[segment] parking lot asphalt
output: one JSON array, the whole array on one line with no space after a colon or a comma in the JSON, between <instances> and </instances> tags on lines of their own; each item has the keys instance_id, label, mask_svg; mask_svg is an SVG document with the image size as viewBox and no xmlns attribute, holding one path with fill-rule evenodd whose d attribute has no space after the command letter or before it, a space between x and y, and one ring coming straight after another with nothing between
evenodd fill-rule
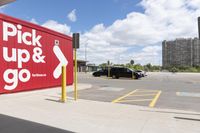
<instances>
[{"instance_id":1,"label":"parking lot asphalt","mask_svg":"<svg viewBox=\"0 0 200 133\"><path fill-rule=\"evenodd\" d=\"M200 102L200 74L196 73L175 73L177 74L169 73L163 73L157 72L153 73L146 73L149 75L139 80L135 80L124 78L117 79L113 79L105 77L93 77L90 72L86 74L84 73L78 73L78 82L83 83L87 83L92 84L92 87L84 90L79 91L79 98L84 99L98 101L108 102L112 102L118 104L125 104L145 106L153 107L157 108L176 109L186 110L191 111L200 111L200 106L198 106Z\"/></svg>"},{"instance_id":2,"label":"parking lot asphalt","mask_svg":"<svg viewBox=\"0 0 200 133\"><path fill-rule=\"evenodd\" d=\"M200 133L200 113L196 111L188 111L172 109L165 109L157 108L158 103L164 91L149 89L148 90L142 89L134 89L130 91L122 87L109 87L104 85L103 87L96 87L89 84L82 84L78 83L79 95L79 99L75 100L68 95L66 103L60 102L61 94L61 87L50 88L42 90L24 92L1 95L0 98L0 107L1 105L0 114L0 123L1 121L0 129L0 133L5 133L14 132L18 133L29 132L67 132L100 133L104 132L125 133L174 133ZM141 95L149 96L149 100L143 105L138 101L139 106L133 105L138 102L133 103L132 97L142 97ZM176 95L187 97L194 96L198 98L198 93L193 93L177 92ZM73 94L74 87L72 85L67 87L67 94ZM115 80L119 82L124 81L131 82L133 81L125 79ZM82 75L84 78L95 79L89 75ZM91 100L86 100L82 98L90 95ZM149 108L150 104L152 107L156 108ZM123 92L127 90L127 94ZM106 101L108 102L101 102Z\"/></svg>"},{"instance_id":3,"label":"parking lot asphalt","mask_svg":"<svg viewBox=\"0 0 200 133\"><path fill-rule=\"evenodd\" d=\"M59 102L60 98L61 87L56 87L43 90L32 91L28 92L24 92L2 95L0 97L0 107L1 105L0 114L0 133L46 133L62 133L66 132L91 133L152 133L200 133L200 112L178 110L172 109L165 109L151 108L144 106L138 106L127 104L122 104L107 102L103 102L91 100L87 100L79 99L76 101L68 97L66 103ZM91 87L85 84L79 84L78 87L80 90L86 89ZM74 90L73 86L68 86L68 90Z\"/></svg>"}]
</instances>

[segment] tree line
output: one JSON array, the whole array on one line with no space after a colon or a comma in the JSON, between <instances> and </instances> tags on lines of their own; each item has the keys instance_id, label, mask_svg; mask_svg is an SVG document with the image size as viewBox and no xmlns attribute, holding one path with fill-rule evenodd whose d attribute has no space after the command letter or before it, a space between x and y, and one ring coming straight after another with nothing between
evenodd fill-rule
<instances>
[{"instance_id":1,"label":"tree line","mask_svg":"<svg viewBox=\"0 0 200 133\"><path fill-rule=\"evenodd\" d=\"M149 72L157 72L161 71L170 72L200 72L200 66L196 66L192 67L188 66L184 66L176 67L178 66L165 67L165 68L159 65L153 65L150 63L149 63L145 65L137 64L135 64L132 62L125 64L117 64L109 63L109 66L118 66L130 68L136 70L141 70ZM104 68L108 67L108 63L103 63L99 65L100 68Z\"/></svg>"}]
</instances>

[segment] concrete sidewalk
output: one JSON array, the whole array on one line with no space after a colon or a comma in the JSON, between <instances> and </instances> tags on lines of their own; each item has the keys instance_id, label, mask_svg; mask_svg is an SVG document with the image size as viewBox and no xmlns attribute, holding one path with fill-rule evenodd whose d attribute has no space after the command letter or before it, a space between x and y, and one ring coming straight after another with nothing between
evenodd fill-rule
<instances>
[{"instance_id":1,"label":"concrete sidewalk","mask_svg":"<svg viewBox=\"0 0 200 133\"><path fill-rule=\"evenodd\" d=\"M58 128L76 132L87 133L89 132L94 133L102 133L106 132L113 133L200 133L200 113L176 110L166 109L158 109L138 106L121 104L100 102L94 101L85 100L81 100L75 101L71 98L65 103L58 102L60 98L60 88L55 88L53 89L48 89L36 91L19 93L4 95L0 95L0 113L10 116L39 123ZM79 89L86 89L92 87L88 84L79 84ZM70 91L74 90L71 85L68 89Z\"/></svg>"}]
</instances>

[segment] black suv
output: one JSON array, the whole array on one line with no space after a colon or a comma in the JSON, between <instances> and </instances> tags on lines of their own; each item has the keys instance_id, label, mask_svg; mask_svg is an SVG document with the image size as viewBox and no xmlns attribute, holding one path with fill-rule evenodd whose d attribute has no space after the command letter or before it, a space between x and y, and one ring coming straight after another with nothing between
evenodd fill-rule
<instances>
[{"instance_id":1,"label":"black suv","mask_svg":"<svg viewBox=\"0 0 200 133\"><path fill-rule=\"evenodd\" d=\"M94 78L95 77L106 76L108 75L108 70L107 69L103 69L98 71L97 71L93 73Z\"/></svg>"},{"instance_id":2,"label":"black suv","mask_svg":"<svg viewBox=\"0 0 200 133\"><path fill-rule=\"evenodd\" d=\"M110 76L113 78L118 78L122 77L133 78L138 79L142 77L141 74L138 73L131 69L123 67L112 67L110 70Z\"/></svg>"}]
</instances>

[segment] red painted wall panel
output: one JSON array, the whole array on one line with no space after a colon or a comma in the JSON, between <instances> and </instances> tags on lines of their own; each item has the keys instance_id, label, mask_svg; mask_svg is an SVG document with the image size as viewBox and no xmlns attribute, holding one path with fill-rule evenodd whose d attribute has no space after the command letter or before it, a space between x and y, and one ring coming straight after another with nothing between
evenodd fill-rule
<instances>
[{"instance_id":1,"label":"red painted wall panel","mask_svg":"<svg viewBox=\"0 0 200 133\"><path fill-rule=\"evenodd\" d=\"M8 93L38 89L41 89L49 87L58 86L61 84L61 68L60 66L54 74L54 72L58 65L67 65L67 85L73 84L73 57L72 38L68 36L62 34L48 29L37 25L4 15L0 14L0 69L0 76L1 74L0 83L0 93Z\"/></svg>"}]
</instances>

